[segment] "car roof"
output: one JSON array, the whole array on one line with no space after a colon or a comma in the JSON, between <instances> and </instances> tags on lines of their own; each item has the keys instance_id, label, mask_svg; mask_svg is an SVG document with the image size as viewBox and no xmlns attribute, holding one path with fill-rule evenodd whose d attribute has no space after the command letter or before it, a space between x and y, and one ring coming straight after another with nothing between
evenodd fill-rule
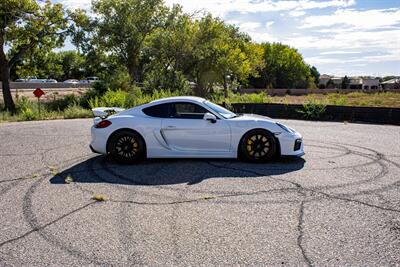
<instances>
[{"instance_id":1,"label":"car roof","mask_svg":"<svg viewBox=\"0 0 400 267\"><path fill-rule=\"evenodd\" d=\"M148 104L153 104L157 103L157 104L174 102L177 101L184 101L193 102L202 103L206 100L204 98L192 96L175 96L177 97L172 97L164 98L152 101Z\"/></svg>"}]
</instances>

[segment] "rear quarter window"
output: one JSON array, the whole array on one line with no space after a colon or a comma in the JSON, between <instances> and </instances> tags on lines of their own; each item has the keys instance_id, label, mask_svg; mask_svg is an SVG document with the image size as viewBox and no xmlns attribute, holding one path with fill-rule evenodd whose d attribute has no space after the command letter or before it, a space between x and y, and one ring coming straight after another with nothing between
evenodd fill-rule
<instances>
[{"instance_id":1,"label":"rear quarter window","mask_svg":"<svg viewBox=\"0 0 400 267\"><path fill-rule=\"evenodd\" d=\"M165 118L169 117L169 104L167 103L165 104L161 104L149 107L142 109L143 113L144 113L149 116L154 117L161 118Z\"/></svg>"}]
</instances>

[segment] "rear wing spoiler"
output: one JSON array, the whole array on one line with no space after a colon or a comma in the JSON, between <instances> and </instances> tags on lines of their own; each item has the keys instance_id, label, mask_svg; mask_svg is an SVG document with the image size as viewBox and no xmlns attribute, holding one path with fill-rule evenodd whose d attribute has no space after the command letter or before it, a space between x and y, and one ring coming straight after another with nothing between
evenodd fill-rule
<instances>
[{"instance_id":1,"label":"rear wing spoiler","mask_svg":"<svg viewBox=\"0 0 400 267\"><path fill-rule=\"evenodd\" d=\"M100 107L96 108L93 108L92 111L94 115L94 117L98 117L102 119L104 119L108 117L109 116L114 114L125 110L126 109L115 107Z\"/></svg>"}]
</instances>

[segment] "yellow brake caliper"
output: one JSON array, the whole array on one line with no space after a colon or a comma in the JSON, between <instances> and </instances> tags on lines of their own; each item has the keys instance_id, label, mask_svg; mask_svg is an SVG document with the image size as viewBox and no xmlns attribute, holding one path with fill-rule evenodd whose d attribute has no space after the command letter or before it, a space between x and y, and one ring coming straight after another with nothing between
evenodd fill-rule
<instances>
[{"instance_id":1,"label":"yellow brake caliper","mask_svg":"<svg viewBox=\"0 0 400 267\"><path fill-rule=\"evenodd\" d=\"M250 155L251 155L255 152L252 150L252 146L253 142L251 139L248 139L247 144L247 149Z\"/></svg>"},{"instance_id":2,"label":"yellow brake caliper","mask_svg":"<svg viewBox=\"0 0 400 267\"><path fill-rule=\"evenodd\" d=\"M133 147L133 151L136 152L138 151L138 145L136 141L134 140L136 139L131 139L131 140Z\"/></svg>"}]
</instances>

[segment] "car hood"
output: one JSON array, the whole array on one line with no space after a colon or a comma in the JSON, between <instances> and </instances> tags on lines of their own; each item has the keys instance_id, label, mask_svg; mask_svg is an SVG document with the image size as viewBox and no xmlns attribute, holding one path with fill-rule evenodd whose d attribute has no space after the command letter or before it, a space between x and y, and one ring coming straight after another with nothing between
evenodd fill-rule
<instances>
[{"instance_id":1,"label":"car hood","mask_svg":"<svg viewBox=\"0 0 400 267\"><path fill-rule=\"evenodd\" d=\"M231 120L238 121L262 121L271 122L275 122L274 120L269 117L265 116L263 116L255 114L243 114L239 116L231 119Z\"/></svg>"}]
</instances>

